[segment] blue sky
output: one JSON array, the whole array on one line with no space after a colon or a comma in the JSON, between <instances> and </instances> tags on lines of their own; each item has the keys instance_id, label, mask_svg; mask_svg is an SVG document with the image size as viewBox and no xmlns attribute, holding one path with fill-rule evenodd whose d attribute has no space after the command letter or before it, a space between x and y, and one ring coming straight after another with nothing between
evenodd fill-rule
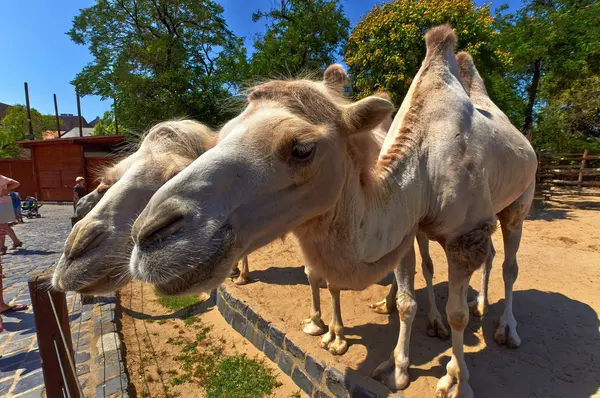
<instances>
[{"instance_id":1,"label":"blue sky","mask_svg":"<svg viewBox=\"0 0 600 398\"><path fill-rule=\"evenodd\" d=\"M46 114L54 114L53 93L57 94L60 113L77 113L76 100L74 89L70 82L75 76L92 58L87 48L73 43L65 33L70 29L73 17L79 13L79 9L87 7L96 2L92 0L62 0L58 1L36 0L0 0L0 35L2 42L0 49L0 102L10 104L25 103L23 82L28 81L29 87L31 106ZM258 9L267 10L275 0L216 0L224 6L226 19L230 28L239 36L245 37L246 46L251 50L253 36L264 29L264 22L252 23L251 14ZM371 0L341 0L353 27L378 1ZM89 121L110 108L111 101L102 101L97 97L90 96L81 98L82 115ZM498 0L493 3L493 9L505 3L509 4L512 10L518 8L521 0ZM485 1L476 0L477 5Z\"/></svg>"}]
</instances>

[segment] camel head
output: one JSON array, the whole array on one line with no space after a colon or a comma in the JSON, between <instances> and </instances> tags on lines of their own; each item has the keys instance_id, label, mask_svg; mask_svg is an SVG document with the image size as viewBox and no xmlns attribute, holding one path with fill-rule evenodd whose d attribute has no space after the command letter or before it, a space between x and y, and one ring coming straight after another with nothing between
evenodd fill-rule
<instances>
[{"instance_id":1,"label":"camel head","mask_svg":"<svg viewBox=\"0 0 600 398\"><path fill-rule=\"evenodd\" d=\"M109 189L113 182L105 175L102 179L99 185L91 192L80 199L77 203L75 211L75 216L80 219L86 216L96 205L102 198L107 190ZM114 174L112 173L119 174L118 170L123 168L110 167L105 170L104 174Z\"/></svg>"},{"instance_id":2,"label":"camel head","mask_svg":"<svg viewBox=\"0 0 600 398\"><path fill-rule=\"evenodd\" d=\"M143 138L139 147L134 153L106 171L103 180L110 182L110 188L102 190L98 189L97 196L103 195L85 217L76 223L65 244L64 251L56 267L52 282L55 289L63 291L76 291L88 294L101 293L117 290L130 279L128 271L129 258L133 243L130 237L133 222L155 192L167 181L183 169L215 143L217 136L202 124L188 120L163 122L153 127ZM89 200L90 204L96 197Z\"/></svg>"},{"instance_id":3,"label":"camel head","mask_svg":"<svg viewBox=\"0 0 600 398\"><path fill-rule=\"evenodd\" d=\"M333 65L327 69L324 80L320 82L305 80L271 81L257 86L249 93L247 106L240 115L226 124L220 132L218 144L158 190L134 224L132 235L135 243L130 264L133 276L155 284L163 294L177 295L209 290L219 285L239 259L284 234L310 221L317 222L324 217L336 217L331 211L339 200L346 180L360 174L358 162L363 158L361 144L374 128L389 117L394 107L388 100L374 96L352 103L345 101L342 96L343 86L347 77L341 65Z\"/></svg>"}]
</instances>

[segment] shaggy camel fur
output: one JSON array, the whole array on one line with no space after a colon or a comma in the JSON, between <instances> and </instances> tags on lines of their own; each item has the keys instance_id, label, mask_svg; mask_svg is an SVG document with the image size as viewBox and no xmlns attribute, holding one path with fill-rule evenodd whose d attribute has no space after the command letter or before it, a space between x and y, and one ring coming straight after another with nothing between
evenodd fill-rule
<instances>
[{"instance_id":1,"label":"shaggy camel fur","mask_svg":"<svg viewBox=\"0 0 600 398\"><path fill-rule=\"evenodd\" d=\"M134 153L104 171L101 183L95 190L81 199L75 213L82 218L74 227L67 239L64 251L53 274L53 288L64 291L72 290L88 294L109 292L117 290L130 279L127 266L132 245L130 234L133 221L146 204L154 192L168 180L216 143L216 134L200 123L189 120L162 122L153 127L143 138L139 147Z\"/></svg>"},{"instance_id":2,"label":"shaggy camel fur","mask_svg":"<svg viewBox=\"0 0 600 398\"><path fill-rule=\"evenodd\" d=\"M495 339L516 346L519 342L512 310L512 288L518 269L516 258L524 219L532 200L537 160L530 143L489 100L488 109L477 109L461 83L454 49L457 37L449 26L441 26L426 34L427 54L386 137L377 163L365 164L365 153L373 144L368 133L393 111L392 103L374 96L348 104L321 84L307 80L273 81L258 85L249 95L247 108L224 127L227 136L156 192L131 229L134 244L129 268L136 277L154 284L164 294L182 294L211 289L223 282L235 261L291 230L296 235L311 272L324 279L338 304L340 289L364 289L394 270L398 286L397 305L400 316L399 340L389 360L380 365L373 375L394 390L404 388L408 382L410 332L417 307L414 297L415 252L413 242L418 230L440 243L446 252L449 270L449 296L446 308L452 336L452 357L437 387L437 396L473 396L463 350L463 333L469 319L467 292L471 274L492 256L491 237L500 218L506 253L503 273L506 285L507 304ZM335 336L341 323L336 310L328 331ZM481 83L472 65L471 93Z\"/></svg>"}]
</instances>

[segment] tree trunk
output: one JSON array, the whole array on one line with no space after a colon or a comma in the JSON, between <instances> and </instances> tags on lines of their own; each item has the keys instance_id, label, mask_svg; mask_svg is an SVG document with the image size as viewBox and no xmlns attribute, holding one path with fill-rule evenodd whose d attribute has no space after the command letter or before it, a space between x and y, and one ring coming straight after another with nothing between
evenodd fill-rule
<instances>
[{"instance_id":1,"label":"tree trunk","mask_svg":"<svg viewBox=\"0 0 600 398\"><path fill-rule=\"evenodd\" d=\"M534 64L534 69L531 84L528 90L528 101L526 110L525 119L522 131L524 133L530 142L532 138L533 110L536 100L539 82L541 71L541 59L537 59Z\"/></svg>"}]
</instances>

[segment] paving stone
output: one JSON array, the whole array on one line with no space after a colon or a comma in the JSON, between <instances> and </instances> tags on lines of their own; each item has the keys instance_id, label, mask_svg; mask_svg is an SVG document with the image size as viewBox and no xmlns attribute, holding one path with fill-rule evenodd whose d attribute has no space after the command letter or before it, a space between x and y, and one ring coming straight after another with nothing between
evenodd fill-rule
<instances>
[{"instance_id":1,"label":"paving stone","mask_svg":"<svg viewBox=\"0 0 600 398\"><path fill-rule=\"evenodd\" d=\"M234 312L232 323L231 323L233 328L239 333L243 336L245 336L246 329L247 325L247 321L240 313L236 312Z\"/></svg>"},{"instance_id":2,"label":"paving stone","mask_svg":"<svg viewBox=\"0 0 600 398\"><path fill-rule=\"evenodd\" d=\"M13 383L13 379L12 378L1 382L0 383L0 396L7 396L8 394L8 392Z\"/></svg>"},{"instance_id":3,"label":"paving stone","mask_svg":"<svg viewBox=\"0 0 600 398\"><path fill-rule=\"evenodd\" d=\"M264 345L265 337L265 336L254 327L248 323L245 337L258 349L262 351Z\"/></svg>"},{"instance_id":4,"label":"paving stone","mask_svg":"<svg viewBox=\"0 0 600 398\"><path fill-rule=\"evenodd\" d=\"M45 386L40 386L42 387L36 388L37 389L22 394L15 398L38 398L42 397L42 394L45 388L43 387Z\"/></svg>"},{"instance_id":5,"label":"paving stone","mask_svg":"<svg viewBox=\"0 0 600 398\"><path fill-rule=\"evenodd\" d=\"M3 351L3 355L4 355L21 350L30 346L32 342L32 338L28 338L24 338L16 341L10 341L4 346Z\"/></svg>"},{"instance_id":6,"label":"paving stone","mask_svg":"<svg viewBox=\"0 0 600 398\"><path fill-rule=\"evenodd\" d=\"M273 325L271 325L269 333L269 337L272 342L277 346L282 349L284 349L284 337L286 336Z\"/></svg>"},{"instance_id":7,"label":"paving stone","mask_svg":"<svg viewBox=\"0 0 600 398\"><path fill-rule=\"evenodd\" d=\"M378 398L381 396L380 395L371 391L364 387L357 384L356 384L352 387L350 395L353 398Z\"/></svg>"},{"instance_id":8,"label":"paving stone","mask_svg":"<svg viewBox=\"0 0 600 398\"><path fill-rule=\"evenodd\" d=\"M228 305L226 308L225 306L224 318L228 324L231 324L233 319L233 311Z\"/></svg>"},{"instance_id":9,"label":"paving stone","mask_svg":"<svg viewBox=\"0 0 600 398\"><path fill-rule=\"evenodd\" d=\"M89 360L91 356L89 352L84 352L82 353L77 353L75 356L75 361L77 364L85 362Z\"/></svg>"},{"instance_id":10,"label":"paving stone","mask_svg":"<svg viewBox=\"0 0 600 398\"><path fill-rule=\"evenodd\" d=\"M290 376L291 376L293 367L293 360L291 356L286 353L282 351L279 358L278 365L283 372Z\"/></svg>"},{"instance_id":11,"label":"paving stone","mask_svg":"<svg viewBox=\"0 0 600 398\"><path fill-rule=\"evenodd\" d=\"M348 396L348 392L345 386L344 382L345 382L343 374L338 370L334 368L328 368L326 374L326 384L331 393L332 393L339 398Z\"/></svg>"},{"instance_id":12,"label":"paving stone","mask_svg":"<svg viewBox=\"0 0 600 398\"><path fill-rule=\"evenodd\" d=\"M76 367L78 377L86 374L90 372L90 368L89 365L85 364L77 364Z\"/></svg>"},{"instance_id":13,"label":"paving stone","mask_svg":"<svg viewBox=\"0 0 600 398\"><path fill-rule=\"evenodd\" d=\"M296 358L302 360L300 361L304 361L305 357L305 353L286 336L284 340L285 344L285 347L286 351Z\"/></svg>"},{"instance_id":14,"label":"paving stone","mask_svg":"<svg viewBox=\"0 0 600 398\"><path fill-rule=\"evenodd\" d=\"M281 350L268 340L265 340L264 343L263 351L268 358L275 363L277 363L278 362L279 354Z\"/></svg>"},{"instance_id":15,"label":"paving stone","mask_svg":"<svg viewBox=\"0 0 600 398\"><path fill-rule=\"evenodd\" d=\"M97 381L100 383L104 381L120 375L125 373L125 367L122 361L117 363L109 363L99 367L97 373Z\"/></svg>"},{"instance_id":16,"label":"paving stone","mask_svg":"<svg viewBox=\"0 0 600 398\"><path fill-rule=\"evenodd\" d=\"M43 375L41 369L34 373L30 374L26 377L19 378L11 394L17 394L22 393L39 386L44 384Z\"/></svg>"},{"instance_id":17,"label":"paving stone","mask_svg":"<svg viewBox=\"0 0 600 398\"><path fill-rule=\"evenodd\" d=\"M318 382L320 382L325 368L324 362L318 363L311 355L306 355L305 369L309 376Z\"/></svg>"},{"instance_id":18,"label":"paving stone","mask_svg":"<svg viewBox=\"0 0 600 398\"><path fill-rule=\"evenodd\" d=\"M296 385L300 387L304 392L310 396L312 395L313 387L313 385L309 378L298 368L295 368L292 374L292 379Z\"/></svg>"},{"instance_id":19,"label":"paving stone","mask_svg":"<svg viewBox=\"0 0 600 398\"><path fill-rule=\"evenodd\" d=\"M320 390L315 390L313 394L313 398L329 398L329 396L327 394Z\"/></svg>"},{"instance_id":20,"label":"paving stone","mask_svg":"<svg viewBox=\"0 0 600 398\"><path fill-rule=\"evenodd\" d=\"M253 325L256 325L259 315L255 312L248 306L247 310L246 317L249 323Z\"/></svg>"},{"instance_id":21,"label":"paving stone","mask_svg":"<svg viewBox=\"0 0 600 398\"><path fill-rule=\"evenodd\" d=\"M96 398L102 397L103 398L110 395L119 392L127 393L128 389L128 383L126 378L123 374L123 376L110 379L106 383L98 385L96 389Z\"/></svg>"},{"instance_id":22,"label":"paving stone","mask_svg":"<svg viewBox=\"0 0 600 398\"><path fill-rule=\"evenodd\" d=\"M269 331L270 323L260 316L258 316L258 319L256 323L259 331L260 331L266 335L268 335Z\"/></svg>"}]
</instances>

